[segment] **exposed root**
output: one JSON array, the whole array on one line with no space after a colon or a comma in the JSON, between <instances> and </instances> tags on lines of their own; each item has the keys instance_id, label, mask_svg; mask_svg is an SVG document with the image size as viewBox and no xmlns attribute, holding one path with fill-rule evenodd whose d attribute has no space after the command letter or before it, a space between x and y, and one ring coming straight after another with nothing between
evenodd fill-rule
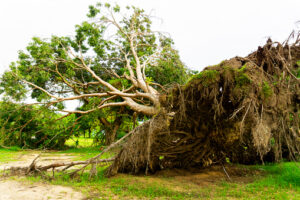
<instances>
[{"instance_id":1,"label":"exposed root","mask_svg":"<svg viewBox=\"0 0 300 200\"><path fill-rule=\"evenodd\" d=\"M116 173L121 171L124 172L137 173L142 169L145 173L152 172L158 169L159 165L159 161L157 157L153 155L153 147L152 145L156 138L155 136L164 131L168 130L170 116L166 114L161 113L150 120L145 122L132 131L132 135L130 139L124 144L122 149L116 158L114 162L108 169L106 173L107 176L111 176L116 174Z\"/></svg>"},{"instance_id":2,"label":"exposed root","mask_svg":"<svg viewBox=\"0 0 300 200\"><path fill-rule=\"evenodd\" d=\"M238 57L225 61L215 66L207 67L204 71L197 75L184 86L174 88L169 92L167 102L161 104L165 106L160 114L144 124L134 132L131 138L126 142L112 165L107 172L108 177L119 172L128 172L133 173L153 171L163 168L184 168L196 166L206 166L228 162L236 162L246 164L268 161L279 161L283 158L294 160L300 155L299 107L300 103L299 75L300 55L300 39L290 45L286 42L282 44L268 40L267 44L245 58ZM171 118L169 113L174 113Z\"/></svg>"}]
</instances>

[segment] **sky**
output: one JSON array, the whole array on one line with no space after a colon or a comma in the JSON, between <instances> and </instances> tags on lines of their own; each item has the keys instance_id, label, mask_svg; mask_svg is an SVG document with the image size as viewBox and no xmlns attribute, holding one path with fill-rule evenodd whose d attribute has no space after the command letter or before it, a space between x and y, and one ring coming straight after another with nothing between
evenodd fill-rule
<instances>
[{"instance_id":1,"label":"sky","mask_svg":"<svg viewBox=\"0 0 300 200\"><path fill-rule=\"evenodd\" d=\"M270 37L274 40L282 42L287 38L291 31L298 28L296 22L300 20L300 0L206 0L118 0L105 2L117 3L122 6L133 5L145 9L145 12L157 17L154 21L154 29L169 34L174 40L176 49L179 50L181 58L186 65L195 70L202 70L205 66L216 64L226 59L237 56L245 56L254 51ZM71 36L74 32L74 26L87 19L88 6L105 1L95 0L1 0L0 5L0 73L8 69L9 63L17 59L17 51L25 48L30 41L32 37L37 36L44 38L48 38L52 35L57 35L62 36L66 35Z\"/></svg>"}]
</instances>

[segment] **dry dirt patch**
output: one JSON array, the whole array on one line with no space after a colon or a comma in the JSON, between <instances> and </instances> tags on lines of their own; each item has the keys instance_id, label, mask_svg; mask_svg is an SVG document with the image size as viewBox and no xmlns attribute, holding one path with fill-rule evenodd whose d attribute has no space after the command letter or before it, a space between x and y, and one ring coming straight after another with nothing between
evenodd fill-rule
<instances>
[{"instance_id":1,"label":"dry dirt patch","mask_svg":"<svg viewBox=\"0 0 300 200\"><path fill-rule=\"evenodd\" d=\"M248 168L244 167L228 166L213 166L203 169L191 168L187 170L185 169L176 169L168 170L168 169L157 172L153 177L171 177L178 182L186 184L191 184L189 183L195 184L199 186L209 186L214 185L222 181L231 181L237 183L248 183L253 181L256 176L262 174L262 172L257 170L251 170ZM226 172L228 175L227 177Z\"/></svg>"},{"instance_id":2,"label":"dry dirt patch","mask_svg":"<svg viewBox=\"0 0 300 200\"><path fill-rule=\"evenodd\" d=\"M79 192L73 190L72 188L60 186L56 186L39 183L30 184L21 182L4 180L0 180L0 200L21 200L19 199L26 200L56 200L60 199L65 200L78 200L85 199L85 196ZM39 155L39 152L34 152L32 153L24 154L17 158L17 161L13 161L4 163L0 163L0 170L4 170L13 167L26 167L30 165L33 160ZM38 161L38 165L47 165L54 162L70 162L75 157L67 154L59 154L43 153Z\"/></svg>"},{"instance_id":3,"label":"dry dirt patch","mask_svg":"<svg viewBox=\"0 0 300 200\"><path fill-rule=\"evenodd\" d=\"M65 187L59 186L55 186L38 183L30 184L21 183L16 181L0 181L0 200L21 200L19 199L26 200L57 200L61 199L66 200L80 200L85 199L84 195L79 192L74 191L72 188Z\"/></svg>"}]
</instances>

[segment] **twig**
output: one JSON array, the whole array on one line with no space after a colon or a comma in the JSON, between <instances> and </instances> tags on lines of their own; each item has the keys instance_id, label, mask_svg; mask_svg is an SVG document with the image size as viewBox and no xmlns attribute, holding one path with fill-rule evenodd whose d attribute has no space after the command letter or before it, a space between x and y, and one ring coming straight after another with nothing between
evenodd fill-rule
<instances>
[{"instance_id":1,"label":"twig","mask_svg":"<svg viewBox=\"0 0 300 200\"><path fill-rule=\"evenodd\" d=\"M235 111L229 119L231 119L235 117L237 113L241 111L244 107L243 105L242 107L241 107Z\"/></svg>"},{"instance_id":2,"label":"twig","mask_svg":"<svg viewBox=\"0 0 300 200\"><path fill-rule=\"evenodd\" d=\"M232 183L232 180L226 170L223 164L222 165L223 169L226 175L230 182L231 181Z\"/></svg>"},{"instance_id":3,"label":"twig","mask_svg":"<svg viewBox=\"0 0 300 200\"><path fill-rule=\"evenodd\" d=\"M36 157L32 162L27 169L26 173L24 174L28 175L32 170L33 169L35 169L35 164L36 160L40 157L41 153L37 156Z\"/></svg>"},{"instance_id":4,"label":"twig","mask_svg":"<svg viewBox=\"0 0 300 200\"><path fill-rule=\"evenodd\" d=\"M240 128L242 131L242 127L246 116L247 115L250 108L250 106L252 102L252 100L249 104L245 114L244 115L241 122Z\"/></svg>"}]
</instances>

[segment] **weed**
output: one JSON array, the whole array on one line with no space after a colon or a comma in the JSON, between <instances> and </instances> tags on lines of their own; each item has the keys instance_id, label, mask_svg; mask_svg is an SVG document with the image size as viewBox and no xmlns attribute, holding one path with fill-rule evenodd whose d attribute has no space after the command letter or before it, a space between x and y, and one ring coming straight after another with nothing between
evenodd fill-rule
<instances>
[{"instance_id":1,"label":"weed","mask_svg":"<svg viewBox=\"0 0 300 200\"><path fill-rule=\"evenodd\" d=\"M241 68L237 70L239 72L237 73L242 73L246 70L247 66L245 63Z\"/></svg>"},{"instance_id":2,"label":"weed","mask_svg":"<svg viewBox=\"0 0 300 200\"><path fill-rule=\"evenodd\" d=\"M201 81L204 86L207 86L215 82L217 78L217 77L219 74L219 72L215 70L205 70L201 72L192 76L190 80L189 80L187 85L189 85L193 80L197 79Z\"/></svg>"},{"instance_id":3,"label":"weed","mask_svg":"<svg viewBox=\"0 0 300 200\"><path fill-rule=\"evenodd\" d=\"M262 87L262 95L264 99L266 99L270 97L270 95L271 97L273 93L272 89L268 83L269 82L264 81Z\"/></svg>"},{"instance_id":4,"label":"weed","mask_svg":"<svg viewBox=\"0 0 300 200\"><path fill-rule=\"evenodd\" d=\"M252 82L251 80L245 72L247 66L246 64L244 65L239 69L236 70L237 74L235 77L235 81L237 86L239 87L243 87L242 86L250 84Z\"/></svg>"},{"instance_id":5,"label":"weed","mask_svg":"<svg viewBox=\"0 0 300 200\"><path fill-rule=\"evenodd\" d=\"M250 84L252 82L250 78L244 73L243 73L239 74L239 75L235 77L236 84L240 87L242 87L242 86Z\"/></svg>"}]
</instances>

